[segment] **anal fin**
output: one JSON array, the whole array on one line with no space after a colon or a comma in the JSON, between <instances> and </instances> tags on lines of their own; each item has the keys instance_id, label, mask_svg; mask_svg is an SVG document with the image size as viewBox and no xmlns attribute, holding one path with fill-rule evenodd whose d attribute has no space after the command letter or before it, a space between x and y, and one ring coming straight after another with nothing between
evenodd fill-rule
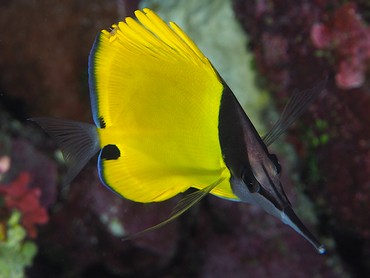
<instances>
[{"instance_id":1,"label":"anal fin","mask_svg":"<svg viewBox=\"0 0 370 278\"><path fill-rule=\"evenodd\" d=\"M168 219L152 227L129 236L122 238L122 241L125 241L134 239L145 235L151 232L160 228L171 221L177 218L191 207L202 199L211 191L225 179L226 178L221 178L221 179L214 183L204 188L193 193L187 195L182 199L178 202L178 203L174 208Z\"/></svg>"}]
</instances>

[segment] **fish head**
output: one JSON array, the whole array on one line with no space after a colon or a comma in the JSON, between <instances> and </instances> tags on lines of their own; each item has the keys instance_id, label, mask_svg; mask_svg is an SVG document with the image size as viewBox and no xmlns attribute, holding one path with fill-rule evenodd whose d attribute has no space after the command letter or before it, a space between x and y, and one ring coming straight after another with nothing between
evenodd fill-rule
<instances>
[{"instance_id":1,"label":"fish head","mask_svg":"<svg viewBox=\"0 0 370 278\"><path fill-rule=\"evenodd\" d=\"M257 205L264 209L268 213L280 219L285 207L290 206L290 203L281 185L280 178L281 167L278 163L275 155L272 155L277 163L275 164L266 154L263 158L255 161L251 160L246 165L242 165L237 171L232 171L230 182L233 192L241 201Z\"/></svg>"},{"instance_id":2,"label":"fish head","mask_svg":"<svg viewBox=\"0 0 370 278\"><path fill-rule=\"evenodd\" d=\"M231 176L230 182L233 193L243 202L257 205L269 214L274 216L281 220L285 224L291 227L309 241L317 250L321 254L325 252L324 246L316 239L300 220L294 212L281 184L280 180L281 168L276 155L267 153L263 157L263 158L256 161L249 161L249 163L240 169L239 173L234 171Z\"/></svg>"},{"instance_id":3,"label":"fish head","mask_svg":"<svg viewBox=\"0 0 370 278\"><path fill-rule=\"evenodd\" d=\"M275 154L270 154L264 140L259 135L257 131L232 92L224 81L224 89L221 101L219 117L219 137L223 160L230 172L230 184L232 192L243 202L257 205L267 212L267 213L276 217L289 226L304 237L316 248L319 253L325 253L323 245L315 238L299 219L294 212L280 182L281 167ZM272 133L272 143L284 129L280 127L277 131Z\"/></svg>"}]
</instances>

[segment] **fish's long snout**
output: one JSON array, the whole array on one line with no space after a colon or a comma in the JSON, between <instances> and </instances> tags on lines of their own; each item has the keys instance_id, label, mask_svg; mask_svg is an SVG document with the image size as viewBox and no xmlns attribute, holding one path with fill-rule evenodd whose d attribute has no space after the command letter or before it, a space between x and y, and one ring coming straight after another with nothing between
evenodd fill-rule
<instances>
[{"instance_id":1,"label":"fish's long snout","mask_svg":"<svg viewBox=\"0 0 370 278\"><path fill-rule=\"evenodd\" d=\"M325 248L316 238L304 225L297 216L294 212L292 208L288 205L284 210L284 211L282 215L282 222L290 226L297 232L307 239L317 250L321 255L325 252Z\"/></svg>"}]
</instances>

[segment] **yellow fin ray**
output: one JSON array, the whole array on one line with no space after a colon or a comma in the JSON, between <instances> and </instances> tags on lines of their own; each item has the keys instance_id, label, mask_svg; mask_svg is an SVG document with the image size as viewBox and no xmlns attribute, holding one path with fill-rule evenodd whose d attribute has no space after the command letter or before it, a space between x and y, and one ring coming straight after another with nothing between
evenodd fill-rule
<instances>
[{"instance_id":1,"label":"yellow fin ray","mask_svg":"<svg viewBox=\"0 0 370 278\"><path fill-rule=\"evenodd\" d=\"M217 73L213 69L209 61L203 54L199 49L181 29L174 23L170 22L171 27L175 30L173 30L157 15L149 9L144 9L145 14L140 11L136 11L135 14L140 21L151 31L155 34L162 40L171 47L179 52L179 54L191 59L194 62L200 66L208 67L208 69L212 69L213 73L217 76Z\"/></svg>"},{"instance_id":2,"label":"yellow fin ray","mask_svg":"<svg viewBox=\"0 0 370 278\"><path fill-rule=\"evenodd\" d=\"M161 40L174 50L178 52L177 53L186 57L190 57L196 62L199 58L195 54L191 48L182 41L180 37L177 36L174 32L163 20L150 10L144 9L146 14L140 11L136 11L135 14L140 22L141 22L152 32Z\"/></svg>"},{"instance_id":3,"label":"yellow fin ray","mask_svg":"<svg viewBox=\"0 0 370 278\"><path fill-rule=\"evenodd\" d=\"M120 36L120 42L124 42L123 46L132 51L136 51L138 53L146 52L150 52L154 56L158 56L156 55L172 58L170 54L166 49L165 45L159 40L151 33L130 17L125 20L128 22L120 22L118 26L119 30L116 32L116 36ZM128 23L131 21L130 26Z\"/></svg>"},{"instance_id":4,"label":"yellow fin ray","mask_svg":"<svg viewBox=\"0 0 370 278\"><path fill-rule=\"evenodd\" d=\"M209 61L195 44L176 23L172 22L170 22L170 25L172 28L183 40L198 56L199 58L209 66Z\"/></svg>"}]
</instances>

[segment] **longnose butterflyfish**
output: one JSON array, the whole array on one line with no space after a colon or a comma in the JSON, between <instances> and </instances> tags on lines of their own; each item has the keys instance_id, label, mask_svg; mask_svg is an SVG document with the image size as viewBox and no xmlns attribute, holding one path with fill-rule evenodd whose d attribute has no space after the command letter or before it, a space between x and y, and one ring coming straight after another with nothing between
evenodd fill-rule
<instances>
[{"instance_id":1,"label":"longnose butterflyfish","mask_svg":"<svg viewBox=\"0 0 370 278\"><path fill-rule=\"evenodd\" d=\"M145 203L164 201L191 188L198 189L180 201L167 220L153 227L126 238L131 239L155 229L177 217L209 193L225 199L257 205L291 227L305 238L321 253L325 251L324 247L309 231L294 213L280 182L281 167L276 156L269 153L267 147L277 139L312 103L325 86L327 79L310 89L301 92L295 91L278 121L266 135L261 138L231 90L210 62L188 36L172 21L168 25L150 9L135 12L137 20L127 16L124 22L113 25L110 31L102 30L96 38L89 56L89 86L94 125L67 120L43 117L30 119L41 125L60 147L68 168L66 184L70 183L90 159L98 152L98 173L103 184L119 195L132 201Z\"/></svg>"}]
</instances>

